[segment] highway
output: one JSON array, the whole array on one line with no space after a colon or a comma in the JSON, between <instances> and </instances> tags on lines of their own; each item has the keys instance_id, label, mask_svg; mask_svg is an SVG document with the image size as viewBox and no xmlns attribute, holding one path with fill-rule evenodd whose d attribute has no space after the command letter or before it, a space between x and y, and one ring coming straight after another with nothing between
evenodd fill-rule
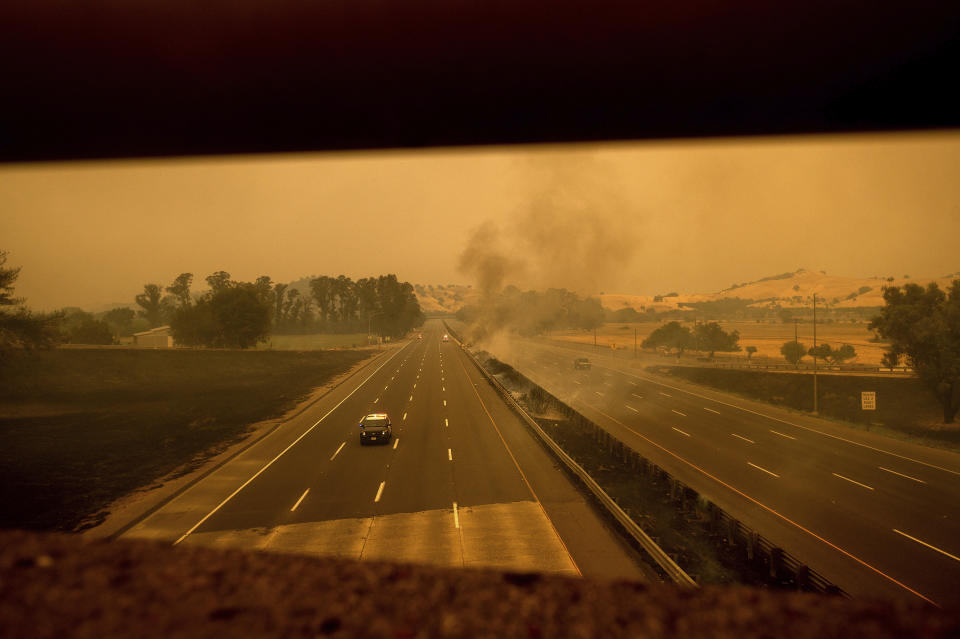
<instances>
[{"instance_id":1,"label":"highway","mask_svg":"<svg viewBox=\"0 0 960 639\"><path fill-rule=\"evenodd\" d=\"M547 340L503 339L491 348L492 353L574 407L658 465L855 596L918 597L939 605L960 603L960 455L852 429L830 421L779 409L648 373L626 360ZM573 370L573 357L587 355L593 363L591 370Z\"/></svg>"},{"instance_id":2,"label":"highway","mask_svg":"<svg viewBox=\"0 0 960 639\"><path fill-rule=\"evenodd\" d=\"M424 328L422 337L391 348L276 431L223 465L129 530L124 536L162 540L183 546L195 544L369 560L380 560L643 580L657 579L654 573L606 522L476 369L455 341L442 342L443 324L431 320ZM384 445L360 445L358 424L362 415L385 411L393 423L393 438Z\"/></svg>"}]
</instances>

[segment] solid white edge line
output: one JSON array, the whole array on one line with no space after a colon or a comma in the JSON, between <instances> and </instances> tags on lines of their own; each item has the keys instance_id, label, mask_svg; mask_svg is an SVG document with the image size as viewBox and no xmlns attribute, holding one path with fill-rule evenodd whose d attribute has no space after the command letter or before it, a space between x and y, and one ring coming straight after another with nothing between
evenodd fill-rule
<instances>
[{"instance_id":1,"label":"solid white edge line","mask_svg":"<svg viewBox=\"0 0 960 639\"><path fill-rule=\"evenodd\" d=\"M290 510L290 512L294 512L309 492L310 488L307 488L294 505Z\"/></svg>"},{"instance_id":2,"label":"solid white edge line","mask_svg":"<svg viewBox=\"0 0 960 639\"><path fill-rule=\"evenodd\" d=\"M332 456L331 455L330 461L333 461L334 459L344 447L346 443L347 442L343 442L338 448Z\"/></svg>"},{"instance_id":3,"label":"solid white edge line","mask_svg":"<svg viewBox=\"0 0 960 639\"><path fill-rule=\"evenodd\" d=\"M752 444L756 444L755 443L754 441L735 433L730 433L732 437L733 436L748 442Z\"/></svg>"},{"instance_id":4,"label":"solid white edge line","mask_svg":"<svg viewBox=\"0 0 960 639\"><path fill-rule=\"evenodd\" d=\"M956 561L960 562L960 557L955 556L947 552L920 540L905 533L897 529L891 529L895 532L933 550L934 550Z\"/></svg>"},{"instance_id":5,"label":"solid white edge line","mask_svg":"<svg viewBox=\"0 0 960 639\"><path fill-rule=\"evenodd\" d=\"M753 462L747 462L748 464L749 465L761 471L778 478L781 476L761 467L752 463Z\"/></svg>"},{"instance_id":6,"label":"solid white edge line","mask_svg":"<svg viewBox=\"0 0 960 639\"><path fill-rule=\"evenodd\" d=\"M356 392L382 368L403 350L404 346L392 355L352 391L332 408L322 417L256 473L246 481L178 539L173 543L174 547L180 543L255 479L308 434L325 419Z\"/></svg>"},{"instance_id":7,"label":"solid white edge line","mask_svg":"<svg viewBox=\"0 0 960 639\"><path fill-rule=\"evenodd\" d=\"M849 482L870 490L874 490L874 488L865 484L856 481L844 476L837 473L831 473L835 476Z\"/></svg>"},{"instance_id":8,"label":"solid white edge line","mask_svg":"<svg viewBox=\"0 0 960 639\"><path fill-rule=\"evenodd\" d=\"M879 469L911 480L919 483L926 484L925 481L887 468L878 466Z\"/></svg>"},{"instance_id":9,"label":"solid white edge line","mask_svg":"<svg viewBox=\"0 0 960 639\"><path fill-rule=\"evenodd\" d=\"M385 486L385 481L382 481L379 486L377 493L374 500L375 503L380 501L381 496L384 488Z\"/></svg>"},{"instance_id":10,"label":"solid white edge line","mask_svg":"<svg viewBox=\"0 0 960 639\"><path fill-rule=\"evenodd\" d=\"M684 435L685 436L690 437L690 434L683 431L675 427L670 427L674 430Z\"/></svg>"},{"instance_id":11,"label":"solid white edge line","mask_svg":"<svg viewBox=\"0 0 960 639\"><path fill-rule=\"evenodd\" d=\"M682 416L686 417L687 415L679 411L672 409L671 410L671 411L681 416Z\"/></svg>"},{"instance_id":12,"label":"solid white edge line","mask_svg":"<svg viewBox=\"0 0 960 639\"><path fill-rule=\"evenodd\" d=\"M453 511L455 523L455 528L459 529L460 527L458 512L458 506L457 502L453 502Z\"/></svg>"},{"instance_id":13,"label":"solid white edge line","mask_svg":"<svg viewBox=\"0 0 960 639\"><path fill-rule=\"evenodd\" d=\"M617 369L608 369L625 376L631 376L644 381L681 392L745 412L831 438L895 457L916 463L952 474L960 476L960 471L954 470L896 453L821 431L815 428L794 423L756 411L677 387L652 379L634 375L628 372Z\"/></svg>"}]
</instances>

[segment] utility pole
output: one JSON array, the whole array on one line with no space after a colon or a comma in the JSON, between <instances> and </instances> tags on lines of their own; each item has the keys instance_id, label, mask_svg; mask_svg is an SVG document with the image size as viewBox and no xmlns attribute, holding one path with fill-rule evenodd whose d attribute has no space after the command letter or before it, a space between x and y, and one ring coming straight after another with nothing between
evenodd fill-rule
<instances>
[{"instance_id":1,"label":"utility pole","mask_svg":"<svg viewBox=\"0 0 960 639\"><path fill-rule=\"evenodd\" d=\"M816 295L814 292L813 297L813 358L814 364L813 387L814 413L818 415L818 403L817 380L817 365L816 348L817 344L816 337Z\"/></svg>"},{"instance_id":2,"label":"utility pole","mask_svg":"<svg viewBox=\"0 0 960 639\"><path fill-rule=\"evenodd\" d=\"M594 341L595 353L597 349L597 338L596 327L594 327Z\"/></svg>"},{"instance_id":3,"label":"utility pole","mask_svg":"<svg viewBox=\"0 0 960 639\"><path fill-rule=\"evenodd\" d=\"M635 326L634 331L634 358L638 357L637 356L637 329Z\"/></svg>"}]
</instances>

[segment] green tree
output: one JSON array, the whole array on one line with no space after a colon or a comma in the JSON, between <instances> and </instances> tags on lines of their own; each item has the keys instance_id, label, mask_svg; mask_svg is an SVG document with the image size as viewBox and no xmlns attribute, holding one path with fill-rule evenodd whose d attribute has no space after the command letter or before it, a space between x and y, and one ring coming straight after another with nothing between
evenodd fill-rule
<instances>
[{"instance_id":1,"label":"green tree","mask_svg":"<svg viewBox=\"0 0 960 639\"><path fill-rule=\"evenodd\" d=\"M138 316L142 317L148 321L151 328L160 326L163 318L162 306L161 302L162 296L162 291L160 285L152 284L144 284L144 292L135 297L136 304L142 308L138 312Z\"/></svg>"},{"instance_id":2,"label":"green tree","mask_svg":"<svg viewBox=\"0 0 960 639\"><path fill-rule=\"evenodd\" d=\"M828 344L824 343L815 347L811 347L808 352L809 355L823 360L832 365L841 365L846 361L855 357L856 353L853 345L845 344L835 350Z\"/></svg>"},{"instance_id":3,"label":"green tree","mask_svg":"<svg viewBox=\"0 0 960 639\"><path fill-rule=\"evenodd\" d=\"M790 341L784 343L781 347L780 352L789 363L797 367L804 356L807 354L808 350L804 344L797 341Z\"/></svg>"},{"instance_id":4,"label":"green tree","mask_svg":"<svg viewBox=\"0 0 960 639\"><path fill-rule=\"evenodd\" d=\"M215 293L225 288L232 286L233 284L230 278L230 274L222 270L214 273L206 277L205 279L212 292Z\"/></svg>"},{"instance_id":5,"label":"green tree","mask_svg":"<svg viewBox=\"0 0 960 639\"><path fill-rule=\"evenodd\" d=\"M334 279L328 276L320 276L311 280L310 286L312 294L318 305L320 324L325 325L330 319L334 308L335 296L333 284Z\"/></svg>"},{"instance_id":6,"label":"green tree","mask_svg":"<svg viewBox=\"0 0 960 639\"><path fill-rule=\"evenodd\" d=\"M121 307L112 309L104 313L102 318L110 327L114 335L123 336L128 336L132 334L132 326L136 314L134 310L128 307Z\"/></svg>"},{"instance_id":7,"label":"green tree","mask_svg":"<svg viewBox=\"0 0 960 639\"><path fill-rule=\"evenodd\" d=\"M746 347L747 356L748 360L749 361L754 353L758 350L756 346L751 345Z\"/></svg>"},{"instance_id":8,"label":"green tree","mask_svg":"<svg viewBox=\"0 0 960 639\"><path fill-rule=\"evenodd\" d=\"M7 251L0 251L0 349L11 348L49 348L65 339L60 329L63 318L63 313L34 313L25 307L25 300L14 296L15 284L22 267L7 267Z\"/></svg>"},{"instance_id":9,"label":"green tree","mask_svg":"<svg viewBox=\"0 0 960 639\"><path fill-rule=\"evenodd\" d=\"M930 391L936 396L942 407L944 423L953 423L960 404L960 280L953 280L945 293L934 282L925 288L911 282L902 287L886 287L883 291L885 304L880 313L871 320L869 327L891 343L884 357L884 364L895 367L904 357Z\"/></svg>"},{"instance_id":10,"label":"green tree","mask_svg":"<svg viewBox=\"0 0 960 639\"><path fill-rule=\"evenodd\" d=\"M177 309L171 321L171 331L177 343L189 346L202 346L220 348L249 348L266 339L269 334L271 310L270 303L262 299L255 284L234 282L226 286L221 286L200 297L193 305Z\"/></svg>"},{"instance_id":11,"label":"green tree","mask_svg":"<svg viewBox=\"0 0 960 639\"><path fill-rule=\"evenodd\" d=\"M278 283L274 285L272 293L273 311L273 321L275 329L277 329L284 324L285 318L283 311L285 297L285 293L289 284Z\"/></svg>"},{"instance_id":12,"label":"green tree","mask_svg":"<svg viewBox=\"0 0 960 639\"><path fill-rule=\"evenodd\" d=\"M709 352L711 359L716 351L727 352L733 352L741 350L739 344L739 332L735 330L729 333L725 332L717 322L703 323L696 326L694 335L698 346Z\"/></svg>"},{"instance_id":13,"label":"green tree","mask_svg":"<svg viewBox=\"0 0 960 639\"><path fill-rule=\"evenodd\" d=\"M653 331L640 345L644 348L652 348L663 347L676 350L681 353L691 345L692 341L692 334L689 328L682 326L678 321L671 321Z\"/></svg>"},{"instance_id":14,"label":"green tree","mask_svg":"<svg viewBox=\"0 0 960 639\"><path fill-rule=\"evenodd\" d=\"M71 328L68 333L68 342L72 344L105 345L115 344L116 342L109 324L103 320L94 319L92 316L84 318Z\"/></svg>"},{"instance_id":15,"label":"green tree","mask_svg":"<svg viewBox=\"0 0 960 639\"><path fill-rule=\"evenodd\" d=\"M164 289L173 296L175 307L180 308L191 305L191 299L190 288L193 276L193 273L183 273L176 277L171 285Z\"/></svg>"}]
</instances>

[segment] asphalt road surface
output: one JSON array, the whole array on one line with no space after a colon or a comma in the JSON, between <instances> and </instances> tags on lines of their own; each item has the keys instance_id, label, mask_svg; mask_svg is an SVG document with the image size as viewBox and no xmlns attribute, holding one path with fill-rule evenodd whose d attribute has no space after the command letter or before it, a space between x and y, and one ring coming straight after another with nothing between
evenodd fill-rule
<instances>
[{"instance_id":1,"label":"asphalt road surface","mask_svg":"<svg viewBox=\"0 0 960 639\"><path fill-rule=\"evenodd\" d=\"M547 341L503 340L491 351L552 393L565 400L645 456L854 595L921 598L940 605L960 603L960 455L887 438L809 416L783 410L646 373L621 355L617 358ZM573 358L586 355L594 362L591 370L574 370Z\"/></svg>"},{"instance_id":2,"label":"asphalt road surface","mask_svg":"<svg viewBox=\"0 0 960 639\"><path fill-rule=\"evenodd\" d=\"M443 325L429 321L420 340L416 338L384 354L290 422L213 473L131 529L125 536L167 540L175 544L199 544L360 559L370 559L645 580L656 576L619 537L478 372L454 340L442 341ZM363 414L386 412L393 423L393 437L383 444L360 445L358 423Z\"/></svg>"}]
</instances>

